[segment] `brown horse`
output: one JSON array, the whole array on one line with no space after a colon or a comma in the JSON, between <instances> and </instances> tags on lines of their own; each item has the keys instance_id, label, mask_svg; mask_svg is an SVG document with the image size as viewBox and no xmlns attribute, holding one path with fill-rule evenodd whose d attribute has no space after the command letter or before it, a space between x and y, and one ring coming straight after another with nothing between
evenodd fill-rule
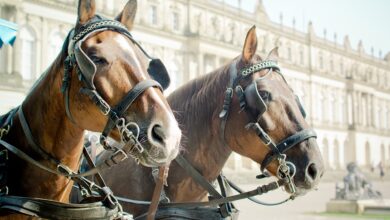
<instances>
[{"instance_id":1,"label":"brown horse","mask_svg":"<svg viewBox=\"0 0 390 220\"><path fill-rule=\"evenodd\" d=\"M168 97L168 101L171 106L180 125L184 136L181 143L183 156L210 182L216 180L229 156L233 151L251 159L261 165L270 150L254 131L245 128L248 123L257 121L269 136L277 143L292 135L309 127L291 89L287 84L282 75L267 68L257 71L237 82L243 89L256 82L257 91L265 102L267 109L262 115L257 106L248 105L241 110L239 97L234 95L230 104L229 116L226 120L225 133L221 133L223 124L220 117L221 109L225 95L225 91L231 80L231 71L238 71L257 64L263 61L260 56L256 54L257 44L257 38L255 28L251 28L247 35L242 54L227 65L218 69L211 73L191 81L175 91ZM323 161L318 147L314 138L306 138L285 151L288 161L295 165L295 175L293 179L297 189L294 195L302 195L306 192L316 187L324 171ZM115 195L138 200L151 200L154 184L150 168L142 167L134 167L134 160L128 160L116 168L116 172L107 171L103 173ZM168 185L165 189L167 197L173 202L207 201L207 191L195 182L176 161L171 164L169 172ZM145 206L123 204L124 209L136 216L147 211ZM279 165L276 159L264 167L273 175L277 174ZM265 60L277 60L277 50L273 49Z\"/></svg>"},{"instance_id":2,"label":"brown horse","mask_svg":"<svg viewBox=\"0 0 390 220\"><path fill-rule=\"evenodd\" d=\"M110 106L115 106L133 90L138 84L151 78L148 72L150 58L134 40L114 29L106 28L91 34L82 41L80 48L85 54L85 59L89 59L96 67L94 75L89 82L80 63L72 63L70 70L69 93L68 105L64 100L64 95L61 90L64 76L64 62L68 55L68 46L66 42L62 51L47 71L34 86L17 113L13 118L13 123L8 133L3 135L2 140L11 144L45 166L55 171L57 167L53 162L44 158L42 153L68 167L73 171L77 172L83 145L85 129L101 133L111 115L104 115L95 102L88 95L79 92L84 89L93 87L98 95ZM148 166L158 166L166 163L175 158L179 150L181 132L170 108L159 86L155 83L140 92L131 105L124 107L122 116L124 123L133 122L139 126L139 141L145 150L138 158L141 163ZM9 152L7 186L9 195L44 198L63 202L67 202L73 183L69 178L49 173L21 159ZM78 19L74 33L79 33L84 30L84 26L95 19L95 0L80 0L78 7ZM137 6L136 0L130 0L116 19L125 29L132 30ZM39 153L31 144L22 126L21 112L25 117L33 140L40 148ZM26 219L26 216L2 212L2 219ZM123 135L117 129L113 129L110 136L118 141L123 140Z\"/></svg>"}]
</instances>

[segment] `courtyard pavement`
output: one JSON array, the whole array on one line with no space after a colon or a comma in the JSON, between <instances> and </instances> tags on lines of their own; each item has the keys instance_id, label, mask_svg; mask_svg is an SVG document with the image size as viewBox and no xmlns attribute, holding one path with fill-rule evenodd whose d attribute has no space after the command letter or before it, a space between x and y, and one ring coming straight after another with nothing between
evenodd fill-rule
<instances>
[{"instance_id":1,"label":"courtyard pavement","mask_svg":"<svg viewBox=\"0 0 390 220\"><path fill-rule=\"evenodd\" d=\"M239 219L248 220L266 219L267 220L281 220L285 219L292 220L346 220L357 219L349 217L327 216L317 214L326 211L326 203L335 197L335 181L327 177L326 181L321 182L317 190L310 192L304 196L296 198L294 201L290 201L284 204L276 206L264 206L258 205L248 200L244 200L234 203L240 211ZM257 199L268 202L278 202L288 197L288 194L281 190L277 190L261 196ZM377 179L372 182L374 189L378 190L382 193L384 198L390 199L390 181L387 179L383 181ZM262 185L264 181L253 180L249 183L240 183L239 185L246 190L254 190L258 185ZM243 182L244 176L242 176L241 181L236 175L233 179L239 182ZM359 217L359 219L376 219L374 218L369 218Z\"/></svg>"}]
</instances>

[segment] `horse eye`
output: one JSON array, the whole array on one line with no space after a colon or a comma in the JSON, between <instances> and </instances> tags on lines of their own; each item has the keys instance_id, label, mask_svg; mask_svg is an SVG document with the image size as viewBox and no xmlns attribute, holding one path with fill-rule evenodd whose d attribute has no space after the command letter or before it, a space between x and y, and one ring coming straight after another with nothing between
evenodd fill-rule
<instances>
[{"instance_id":1,"label":"horse eye","mask_svg":"<svg viewBox=\"0 0 390 220\"><path fill-rule=\"evenodd\" d=\"M108 61L104 58L100 57L96 55L91 55L90 58L95 64L106 64L107 62Z\"/></svg>"}]
</instances>

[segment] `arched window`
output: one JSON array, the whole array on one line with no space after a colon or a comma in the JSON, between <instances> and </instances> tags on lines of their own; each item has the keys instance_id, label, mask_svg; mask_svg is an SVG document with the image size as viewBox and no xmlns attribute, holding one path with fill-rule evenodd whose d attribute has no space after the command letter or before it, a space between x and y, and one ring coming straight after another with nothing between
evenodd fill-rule
<instances>
[{"instance_id":1,"label":"arched window","mask_svg":"<svg viewBox=\"0 0 390 220\"><path fill-rule=\"evenodd\" d=\"M172 29L175 31L179 31L180 29L180 20L179 13L177 12L172 12Z\"/></svg>"},{"instance_id":2,"label":"arched window","mask_svg":"<svg viewBox=\"0 0 390 220\"><path fill-rule=\"evenodd\" d=\"M158 19L157 16L157 6L155 5L151 5L149 8L149 22L153 25L157 25L158 21L156 20Z\"/></svg>"},{"instance_id":3,"label":"arched window","mask_svg":"<svg viewBox=\"0 0 390 220\"><path fill-rule=\"evenodd\" d=\"M168 62L167 69L169 73L171 80L170 86L168 89L167 93L169 93L173 91L183 83L182 80L182 76L179 68L180 64L178 60L174 60L170 62Z\"/></svg>"},{"instance_id":4,"label":"arched window","mask_svg":"<svg viewBox=\"0 0 390 220\"><path fill-rule=\"evenodd\" d=\"M323 140L322 151L322 155L324 160L324 164L327 169L329 166L329 150L328 141L325 137Z\"/></svg>"},{"instance_id":5,"label":"arched window","mask_svg":"<svg viewBox=\"0 0 390 220\"><path fill-rule=\"evenodd\" d=\"M31 80L35 78L35 72L36 42L36 38L34 33L31 29L27 27L23 27L20 31L21 53L21 75L24 80Z\"/></svg>"},{"instance_id":6,"label":"arched window","mask_svg":"<svg viewBox=\"0 0 390 220\"><path fill-rule=\"evenodd\" d=\"M54 60L60 52L62 48L62 46L64 39L63 35L60 32L56 31L50 35L48 53L48 58L49 63L53 61L55 61Z\"/></svg>"}]
</instances>

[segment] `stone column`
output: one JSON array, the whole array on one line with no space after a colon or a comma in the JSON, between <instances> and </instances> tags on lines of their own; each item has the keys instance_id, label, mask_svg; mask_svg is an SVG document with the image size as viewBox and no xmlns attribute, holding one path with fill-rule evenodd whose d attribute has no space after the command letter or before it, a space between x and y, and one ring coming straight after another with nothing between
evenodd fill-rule
<instances>
[{"instance_id":1,"label":"stone column","mask_svg":"<svg viewBox=\"0 0 390 220\"><path fill-rule=\"evenodd\" d=\"M353 124L355 125L359 124L358 119L359 115L358 108L358 96L357 91L352 91L352 96L353 112Z\"/></svg>"},{"instance_id":2,"label":"stone column","mask_svg":"<svg viewBox=\"0 0 390 220\"><path fill-rule=\"evenodd\" d=\"M37 79L46 67L47 68L49 64L52 60L49 60L49 54L50 36L51 33L49 33L50 28L48 27L48 23L46 19L42 18L41 23L41 42L46 42L42 44L41 43L42 52L41 50L41 55L42 59L41 60L41 64L38 69L39 69L37 73L35 75Z\"/></svg>"},{"instance_id":3,"label":"stone column","mask_svg":"<svg viewBox=\"0 0 390 220\"><path fill-rule=\"evenodd\" d=\"M18 33L17 39L13 48L12 61L11 59L12 65L12 74L18 74L21 78L21 63L22 43L20 39L20 35ZM24 23L23 21L22 23L22 18L21 9L16 9L15 12L13 23L14 22L18 24Z\"/></svg>"}]
</instances>

